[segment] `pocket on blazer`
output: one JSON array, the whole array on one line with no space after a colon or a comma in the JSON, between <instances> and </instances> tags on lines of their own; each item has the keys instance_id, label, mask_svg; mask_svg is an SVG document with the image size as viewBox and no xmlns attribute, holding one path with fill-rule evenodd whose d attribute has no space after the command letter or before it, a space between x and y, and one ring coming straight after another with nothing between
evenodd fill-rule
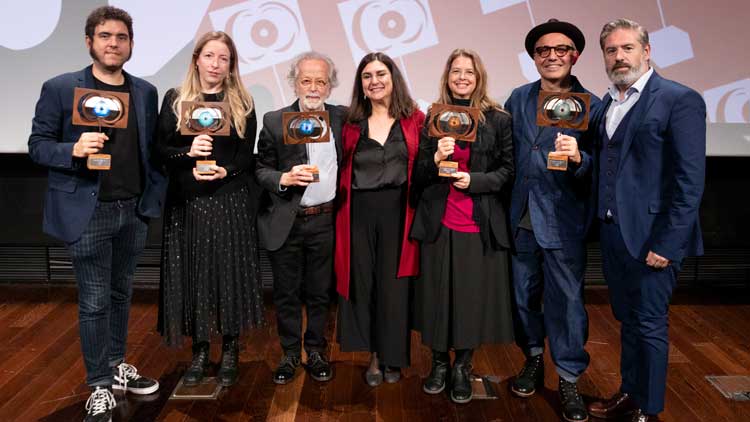
<instances>
[{"instance_id":1,"label":"pocket on blazer","mask_svg":"<svg viewBox=\"0 0 750 422\"><path fill-rule=\"evenodd\" d=\"M659 200L654 200L649 203L649 213L652 214L663 214L667 212L668 210L669 204L667 201Z\"/></svg>"}]
</instances>

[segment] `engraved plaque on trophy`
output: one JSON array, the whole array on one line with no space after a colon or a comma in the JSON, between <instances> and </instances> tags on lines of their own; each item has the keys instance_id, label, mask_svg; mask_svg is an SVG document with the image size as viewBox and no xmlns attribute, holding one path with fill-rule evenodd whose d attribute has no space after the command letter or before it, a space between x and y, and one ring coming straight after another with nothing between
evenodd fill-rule
<instances>
[{"instance_id":1,"label":"engraved plaque on trophy","mask_svg":"<svg viewBox=\"0 0 750 422\"><path fill-rule=\"evenodd\" d=\"M125 92L119 92L75 87L74 92L74 99L72 121L73 125L94 126L101 132L103 127L126 128L128 123L129 94ZM94 170L109 170L111 166L111 154L97 153L87 156L87 168Z\"/></svg>"},{"instance_id":2,"label":"engraved plaque on trophy","mask_svg":"<svg viewBox=\"0 0 750 422\"><path fill-rule=\"evenodd\" d=\"M573 129L582 131L588 128L590 105L590 95L585 93L540 91L538 99L537 114L537 125L542 126ZM562 171L567 170L568 164L568 156L552 150L548 155L547 169Z\"/></svg>"},{"instance_id":3,"label":"engraved plaque on trophy","mask_svg":"<svg viewBox=\"0 0 750 422\"><path fill-rule=\"evenodd\" d=\"M228 136L230 133L230 116L228 103L224 102L188 101L182 101L181 106L180 131L182 135L195 136L203 134L218 136ZM217 164L215 160L202 159L196 161L196 170L198 174L205 175L212 175L216 172L211 167Z\"/></svg>"},{"instance_id":4,"label":"engraved plaque on trophy","mask_svg":"<svg viewBox=\"0 0 750 422\"><path fill-rule=\"evenodd\" d=\"M307 170L312 173L313 180L312 181L313 183L321 181L320 180L320 173L319 168L315 165L307 165Z\"/></svg>"},{"instance_id":5,"label":"engraved plaque on trophy","mask_svg":"<svg viewBox=\"0 0 750 422\"><path fill-rule=\"evenodd\" d=\"M308 112L286 112L282 114L282 118L283 138L286 145L295 145L313 143L322 143L330 141L330 121L328 111L310 111ZM310 183L315 183L320 181L320 173L317 166L308 162L305 170L311 172L313 179Z\"/></svg>"},{"instance_id":6,"label":"engraved plaque on trophy","mask_svg":"<svg viewBox=\"0 0 750 422\"><path fill-rule=\"evenodd\" d=\"M438 175L444 177L452 177L458 170L458 162L444 160L439 162L438 169Z\"/></svg>"},{"instance_id":7,"label":"engraved plaque on trophy","mask_svg":"<svg viewBox=\"0 0 750 422\"><path fill-rule=\"evenodd\" d=\"M479 121L479 117L480 109L473 107L468 107L446 104L435 103L431 105L429 110L428 127L428 135L436 138L451 137L457 141L461 140L469 142L474 142Z\"/></svg>"}]
</instances>

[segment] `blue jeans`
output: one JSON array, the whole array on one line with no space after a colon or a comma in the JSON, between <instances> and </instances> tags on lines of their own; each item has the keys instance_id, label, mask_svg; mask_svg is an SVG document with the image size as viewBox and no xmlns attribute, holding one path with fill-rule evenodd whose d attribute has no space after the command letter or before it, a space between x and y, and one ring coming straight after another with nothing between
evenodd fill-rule
<instances>
[{"instance_id":1,"label":"blue jeans","mask_svg":"<svg viewBox=\"0 0 750 422\"><path fill-rule=\"evenodd\" d=\"M519 229L515 239L517 252L512 257L512 264L516 317L519 328L516 337L517 343L529 357L543 353L546 336L549 340L551 356L559 376L569 382L575 382L586 369L590 359L584 347L588 337L588 318L583 299L583 280L586 262L586 251L584 241L565 241L561 249L545 249L539 245L532 230Z\"/></svg>"},{"instance_id":2,"label":"blue jeans","mask_svg":"<svg viewBox=\"0 0 750 422\"><path fill-rule=\"evenodd\" d=\"M138 198L127 200L97 203L93 216L80 239L66 246L71 255L78 286L79 316L79 326L83 356L87 374L87 383L90 387L112 385L112 369L124 360L129 312L132 290L132 280L136 267L138 257L145 245L148 226L146 219L136 214Z\"/></svg>"}]
</instances>

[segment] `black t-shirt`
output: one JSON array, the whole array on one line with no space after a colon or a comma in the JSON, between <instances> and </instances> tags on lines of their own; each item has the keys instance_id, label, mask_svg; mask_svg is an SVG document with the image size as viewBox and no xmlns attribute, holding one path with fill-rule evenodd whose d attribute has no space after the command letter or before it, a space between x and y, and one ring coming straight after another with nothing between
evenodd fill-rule
<instances>
[{"instance_id":1,"label":"black t-shirt","mask_svg":"<svg viewBox=\"0 0 750 422\"><path fill-rule=\"evenodd\" d=\"M140 153L137 118L132 95L130 95L128 109L128 118L127 127L123 129L102 127L102 132L106 134L109 138L105 143L100 153L111 155L111 170L100 171L101 185L100 183L99 201L109 201L129 199L140 195L143 190L143 171ZM124 85L110 85L94 78L96 89L110 91L130 93L130 86L126 77Z\"/></svg>"},{"instance_id":2,"label":"black t-shirt","mask_svg":"<svg viewBox=\"0 0 750 422\"><path fill-rule=\"evenodd\" d=\"M353 175L352 190L369 190L398 187L407 182L408 152L404 136L398 119L392 125L385 143L382 145L376 140L369 138L369 131L367 120L362 122L360 138L356 147L353 159Z\"/></svg>"}]
</instances>

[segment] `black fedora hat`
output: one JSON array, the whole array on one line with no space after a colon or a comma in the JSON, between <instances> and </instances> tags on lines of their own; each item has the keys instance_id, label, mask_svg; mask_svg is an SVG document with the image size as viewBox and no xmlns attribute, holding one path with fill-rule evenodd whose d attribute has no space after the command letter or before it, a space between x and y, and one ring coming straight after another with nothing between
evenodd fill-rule
<instances>
[{"instance_id":1,"label":"black fedora hat","mask_svg":"<svg viewBox=\"0 0 750 422\"><path fill-rule=\"evenodd\" d=\"M548 21L536 26L530 30L525 39L525 48L529 55L533 58L534 52L534 46L538 39L547 34L552 33L562 33L572 40L578 52L581 53L585 46L585 37L578 27L568 22L560 21L556 19L549 19Z\"/></svg>"}]
</instances>

